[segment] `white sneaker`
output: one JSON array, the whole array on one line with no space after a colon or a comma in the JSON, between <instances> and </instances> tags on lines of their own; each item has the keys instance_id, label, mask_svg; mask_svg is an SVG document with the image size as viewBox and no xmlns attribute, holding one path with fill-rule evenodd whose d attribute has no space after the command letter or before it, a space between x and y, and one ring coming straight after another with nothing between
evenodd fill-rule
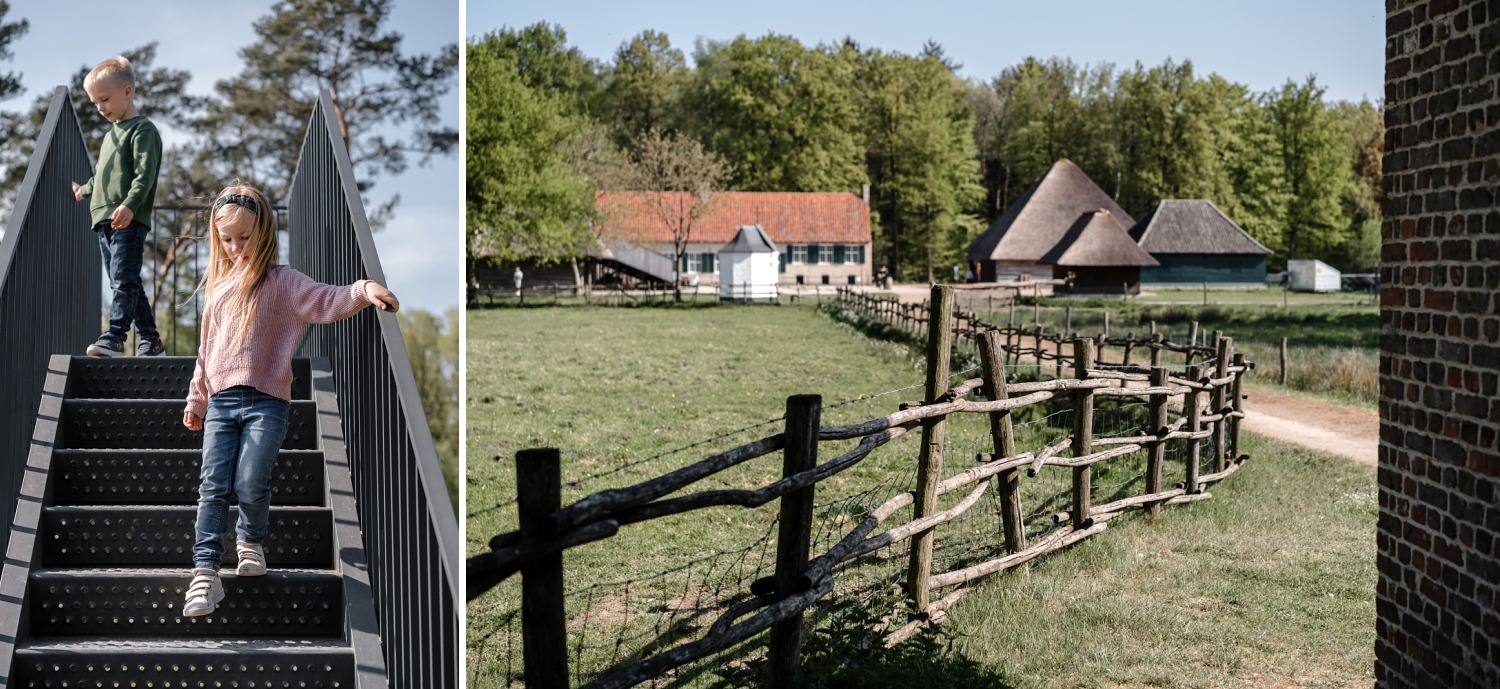
<instances>
[{"instance_id":1,"label":"white sneaker","mask_svg":"<svg viewBox=\"0 0 1500 689\"><path fill-rule=\"evenodd\" d=\"M238 562L236 571L237 575L245 577L264 576L267 572L263 550L261 544L254 544L241 541L237 541L237 552Z\"/></svg>"},{"instance_id":2,"label":"white sneaker","mask_svg":"<svg viewBox=\"0 0 1500 689\"><path fill-rule=\"evenodd\" d=\"M187 590L182 614L189 617L200 616L211 613L215 607L224 597L224 592L217 570L196 567L193 571L193 578Z\"/></svg>"}]
</instances>

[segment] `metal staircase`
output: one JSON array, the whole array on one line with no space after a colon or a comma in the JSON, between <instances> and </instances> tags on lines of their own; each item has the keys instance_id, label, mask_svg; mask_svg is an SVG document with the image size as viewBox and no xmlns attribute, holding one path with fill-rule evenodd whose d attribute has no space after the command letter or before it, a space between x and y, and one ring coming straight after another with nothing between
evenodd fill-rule
<instances>
[{"instance_id":1,"label":"metal staircase","mask_svg":"<svg viewBox=\"0 0 1500 689\"><path fill-rule=\"evenodd\" d=\"M66 356L97 336L101 312L100 257L85 205L74 202L69 181L87 179L94 171L67 89L55 90L0 245L0 324L0 395L0 550L0 689L28 687L255 688L301 687L451 689L459 686L458 530L396 316L369 308L338 323L309 326L299 346L291 425L275 470L266 578L234 578L233 547L227 549L225 600L207 617L181 617L194 529L201 436L181 426L193 358L87 358ZM311 115L287 205L287 264L321 282L346 285L364 277L386 283L330 96L324 91ZM191 326L196 309L157 319ZM175 304L191 296L157 293L156 305Z\"/></svg>"},{"instance_id":2,"label":"metal staircase","mask_svg":"<svg viewBox=\"0 0 1500 689\"><path fill-rule=\"evenodd\" d=\"M266 555L271 571L264 577L240 578L233 576L233 510L226 540L225 599L211 615L186 619L180 612L191 567L201 436L180 425L194 359L187 357L97 359L57 356L53 360L20 502L38 506L18 513L16 530L36 534L31 543L12 543L8 563L26 563L24 607L20 607L11 687L353 687L386 686L379 646L357 641L374 638L374 611L362 562L351 558L364 551L357 529L336 530L335 525L355 523L342 435L331 385L315 399L314 378L329 378L326 362L296 361L288 433L277 461Z\"/></svg>"}]
</instances>

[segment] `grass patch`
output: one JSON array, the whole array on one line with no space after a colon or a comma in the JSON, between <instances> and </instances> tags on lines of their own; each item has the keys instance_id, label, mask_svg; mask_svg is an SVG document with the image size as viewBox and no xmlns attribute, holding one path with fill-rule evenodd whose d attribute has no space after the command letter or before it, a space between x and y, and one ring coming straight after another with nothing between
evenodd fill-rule
<instances>
[{"instance_id":1,"label":"grass patch","mask_svg":"<svg viewBox=\"0 0 1500 689\"><path fill-rule=\"evenodd\" d=\"M895 547L839 571L835 595L811 612L805 668L813 686L1253 686L1260 668L1293 664L1283 677L1329 677L1333 686L1368 676L1373 635L1373 471L1253 441L1245 448L1258 458L1216 491L1215 501L1169 509L1157 520L1121 519L1103 536L1018 574L991 580L950 611L949 622L894 649L852 653L874 621L897 605L905 551ZM513 454L526 447L554 446L562 449L565 503L599 490L651 478L736 444L777 432L786 395L813 392L825 396L824 424L859 421L888 413L901 401L920 398L921 366L900 345L873 340L810 309L781 307L494 309L468 313L468 553L483 551L489 536L515 528ZM775 504L756 510L716 509L622 529L618 537L567 552L571 662L575 683L585 682L614 665L693 638L769 564ZM813 552L825 551L864 511L913 484L916 433L820 486ZM468 678L487 687L520 684L518 605L519 580L514 578L468 605ZM939 531L937 560L945 570L988 558L990 552L974 545L999 539L994 504L982 503ZM763 646L752 643L664 679L665 686L743 686L763 673ZM1029 535L1036 538L1066 506L1067 471L1049 472L1022 482ZM974 452L990 450L982 417L967 416L973 423L951 423L946 475L971 466ZM1068 434L1069 411L1034 407L1019 416L1026 448ZM1101 465L1095 476L1095 503L1139 489L1130 461ZM779 457L767 457L714 480L706 487L759 487L779 476ZM1144 410L1126 405L1108 412L1099 434L1130 434ZM1183 660L1165 659L1180 642L1200 645ZM1295 650L1264 662L1274 639ZM823 446L824 460L843 449Z\"/></svg>"}]
</instances>

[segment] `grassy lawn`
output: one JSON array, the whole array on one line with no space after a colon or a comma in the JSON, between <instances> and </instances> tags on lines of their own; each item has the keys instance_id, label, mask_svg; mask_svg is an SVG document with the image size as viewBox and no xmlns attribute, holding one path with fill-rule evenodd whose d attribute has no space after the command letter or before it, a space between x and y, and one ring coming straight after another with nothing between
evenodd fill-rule
<instances>
[{"instance_id":1,"label":"grassy lawn","mask_svg":"<svg viewBox=\"0 0 1500 689\"><path fill-rule=\"evenodd\" d=\"M958 603L942 627L888 651L868 653L843 670L848 632L874 621L894 597L889 590L844 591L846 581L875 582L898 580L904 561L900 551L878 556L839 575L840 594L811 617L820 631L809 636L805 665L810 679L822 686L1262 686L1270 676L1291 686L1369 686L1373 655L1374 471L1268 442L1250 441L1245 448L1256 459L1215 491L1214 501L1170 508L1155 520L1121 519L1102 535L1020 573L990 579ZM870 419L920 396L921 366L894 344L876 342L805 307L700 307L631 309L537 308L470 311L468 332L467 551L481 552L490 536L515 528L513 456L518 449L550 445L562 451L565 503L596 491L659 475L720 450L776 432L787 395L822 393L825 425ZM570 551L566 557L573 678L578 684L642 651L697 637L722 603L766 571L775 504L758 510L714 509L622 529L618 537ZM914 435L819 487L818 514L831 526L813 535L815 554L841 536L859 512L911 486ZM519 683L518 581L515 577L468 605L469 680L489 686ZM732 685L759 673L759 651L752 649L725 655L675 676L667 685ZM972 465L973 452L988 450L983 424L954 424L947 474ZM779 457L766 457L717 478L704 487L759 487L779 476ZM1022 493L1031 518L1057 510L1042 497L1066 488L1065 478L1048 485L1045 473ZM953 567L967 562L961 538L949 549L940 530L938 561ZM1032 443L1066 432L1066 422L1033 418ZM982 508L950 530L995 532ZM1096 492L1139 489L1105 470L1096 479ZM1120 411L1120 427L1099 432L1130 432L1131 410ZM1034 535L1044 520L1027 519Z\"/></svg>"}]
</instances>

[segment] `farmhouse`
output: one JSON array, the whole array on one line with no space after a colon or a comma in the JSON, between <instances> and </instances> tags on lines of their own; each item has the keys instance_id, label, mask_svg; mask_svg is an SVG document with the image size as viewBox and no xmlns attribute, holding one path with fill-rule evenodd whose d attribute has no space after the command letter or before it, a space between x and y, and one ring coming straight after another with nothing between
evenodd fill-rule
<instances>
[{"instance_id":1,"label":"farmhouse","mask_svg":"<svg viewBox=\"0 0 1500 689\"><path fill-rule=\"evenodd\" d=\"M1058 292L1081 294L1139 294L1142 268L1158 266L1157 261L1132 240L1120 222L1109 210L1101 208L1079 216L1056 245L1039 259L1038 263L1052 265L1054 278L1062 279L1073 273L1074 281L1071 286L1060 285L1054 288Z\"/></svg>"},{"instance_id":2,"label":"farmhouse","mask_svg":"<svg viewBox=\"0 0 1500 689\"><path fill-rule=\"evenodd\" d=\"M1103 208L1122 226L1128 227L1136 222L1123 210L1076 165L1067 159L1060 159L976 239L966 248L970 263L978 266L977 274L981 282L1002 281L1048 277L1053 274L1053 265L1045 258L1062 254L1054 251L1082 216Z\"/></svg>"},{"instance_id":3,"label":"farmhouse","mask_svg":"<svg viewBox=\"0 0 1500 689\"><path fill-rule=\"evenodd\" d=\"M630 274L647 279L672 280L674 259L685 280L711 285L719 283L720 250L735 239L741 227L759 226L770 243L779 250L777 269L781 283L844 285L869 283L871 274L871 235L868 190L864 193L716 192L708 213L695 221L684 255L675 256L670 226L657 214L653 201L657 194L649 192L601 192L596 198L603 248L593 256L603 270ZM687 194L667 194L688 204Z\"/></svg>"},{"instance_id":4,"label":"farmhouse","mask_svg":"<svg viewBox=\"0 0 1500 689\"><path fill-rule=\"evenodd\" d=\"M1164 200L1130 228L1129 233L1160 265L1141 269L1141 281L1148 285L1171 285L1264 286L1266 275L1266 258L1270 251L1254 239L1208 200Z\"/></svg>"}]
</instances>

